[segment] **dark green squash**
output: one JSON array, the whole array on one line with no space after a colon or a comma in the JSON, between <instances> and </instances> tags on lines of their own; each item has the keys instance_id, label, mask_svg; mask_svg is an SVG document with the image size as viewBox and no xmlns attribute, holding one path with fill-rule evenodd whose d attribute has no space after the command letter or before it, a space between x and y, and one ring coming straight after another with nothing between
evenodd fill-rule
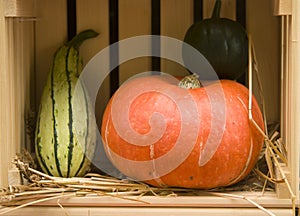
<instances>
[{"instance_id":1,"label":"dark green squash","mask_svg":"<svg viewBox=\"0 0 300 216\"><path fill-rule=\"evenodd\" d=\"M194 47L204 55L210 63L218 75L219 79L229 79L233 80L237 79L246 71L248 63L248 40L247 33L243 26L239 23L230 19L224 18L220 18L221 0L216 0L212 16L211 18L202 20L193 24L186 33L184 41ZM183 58L185 62L189 56L189 55L183 45Z\"/></svg>"}]
</instances>

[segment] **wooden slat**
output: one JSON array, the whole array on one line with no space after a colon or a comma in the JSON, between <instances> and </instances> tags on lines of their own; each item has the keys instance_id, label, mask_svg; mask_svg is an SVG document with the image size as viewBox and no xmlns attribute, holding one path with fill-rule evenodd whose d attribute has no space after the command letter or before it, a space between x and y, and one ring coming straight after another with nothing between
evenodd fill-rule
<instances>
[{"instance_id":1,"label":"wooden slat","mask_svg":"<svg viewBox=\"0 0 300 216\"><path fill-rule=\"evenodd\" d=\"M19 135L18 130L20 128L16 128L16 118L15 114L17 104L17 100L15 97L15 88L17 87L15 73L16 69L16 65L13 59L14 59L15 48L14 43L14 31L13 19L8 19L10 20L6 20L6 28L5 30L7 34L7 55L8 59L7 66L8 64L7 73L7 77L6 81L7 89L6 98L7 96L9 100L7 105L8 107L7 114L6 112L8 122L5 129L8 137L8 139L6 143L8 146L8 150L7 152L8 156L7 160L8 165L11 161L14 156L14 153L16 153L16 149L19 148L20 143L18 142L18 138L17 136ZM12 167L13 166L9 165L9 169L12 168Z\"/></svg>"},{"instance_id":2,"label":"wooden slat","mask_svg":"<svg viewBox=\"0 0 300 216\"><path fill-rule=\"evenodd\" d=\"M30 78L32 76L33 68L33 59L34 45L33 41L34 31L34 24L32 19L25 19L29 17L22 17L14 18L10 17L4 18L4 6L6 5L1 2L1 33L0 39L1 43L1 70L1 82L0 93L2 102L1 103L0 115L1 123L0 137L1 145L1 164L0 169L1 175L0 185L8 185L8 170L13 167L11 163L16 154L19 153L21 148L26 148L31 151L30 139L27 139L26 133L25 116L29 112L31 107Z\"/></svg>"},{"instance_id":3,"label":"wooden slat","mask_svg":"<svg viewBox=\"0 0 300 216\"><path fill-rule=\"evenodd\" d=\"M271 212L277 216L284 216L293 215L290 200L288 199L277 199L275 193L265 192L263 196L262 196L261 192L235 192L222 196L221 193L218 195L212 195L204 193L198 196L178 196L174 197L168 196L159 197L155 196L142 196L138 197L130 196L126 199L119 196L103 196L73 197L65 199L61 198L59 200L59 204L64 207L64 210L71 215L82 215L86 214L91 215L135 215L146 215L150 216L159 215L210 215L255 215L260 216L267 215L266 211ZM28 215L32 212L38 213L39 209L43 209L45 213L48 212L54 213L52 212L56 209L62 210L57 207L57 201L55 199L50 201L39 203L38 206L23 209L22 215ZM242 197L249 199L260 205L266 207L264 212ZM19 212L15 212L10 215L18 215ZM228 197L230 196L236 196L240 198ZM88 214L84 212L88 210Z\"/></svg>"},{"instance_id":4,"label":"wooden slat","mask_svg":"<svg viewBox=\"0 0 300 216\"><path fill-rule=\"evenodd\" d=\"M252 1L247 1L246 9L247 18L247 31L251 34L255 49L260 77L264 91L264 99L266 104L267 122L279 122L280 118L280 33L280 18L273 16L272 6L270 8L271 1L250 0ZM258 89L256 80L254 78L254 93L260 104L261 100L259 97ZM260 4L260 8L256 6Z\"/></svg>"},{"instance_id":5,"label":"wooden slat","mask_svg":"<svg viewBox=\"0 0 300 216\"><path fill-rule=\"evenodd\" d=\"M290 71L291 55L291 47L289 43L290 37L290 17L288 16L282 16L281 19L281 106L280 108L281 112L280 117L281 127L280 131L285 145L292 142L290 141L291 137L291 124L290 126L291 118L291 99L289 95L290 95L291 88L289 87L291 83L291 75ZM290 148L289 151L291 150Z\"/></svg>"},{"instance_id":6,"label":"wooden slat","mask_svg":"<svg viewBox=\"0 0 300 216\"><path fill-rule=\"evenodd\" d=\"M273 0L274 14L275 15L291 15L292 13L292 0Z\"/></svg>"},{"instance_id":7,"label":"wooden slat","mask_svg":"<svg viewBox=\"0 0 300 216\"><path fill-rule=\"evenodd\" d=\"M39 103L40 99L46 80L48 72L52 63L53 56L58 47L62 45L67 39L67 6L66 1L56 0L45 0L41 1L37 1L37 17L39 18L36 24L36 38L35 36L36 44L35 55L36 85L36 110L38 110Z\"/></svg>"},{"instance_id":8,"label":"wooden slat","mask_svg":"<svg viewBox=\"0 0 300 216\"><path fill-rule=\"evenodd\" d=\"M130 0L122 1L119 2L119 40L140 35L151 35L151 0ZM143 57L128 61L129 62L123 63L120 67L120 83L122 83L130 77L138 73L142 72L151 71L151 58L147 57ZM119 51L126 55L126 51Z\"/></svg>"},{"instance_id":9,"label":"wooden slat","mask_svg":"<svg viewBox=\"0 0 300 216\"><path fill-rule=\"evenodd\" d=\"M102 208L66 207L64 205L63 210L57 206L55 207L29 207L25 209L21 209L5 215L10 216L30 216L34 214L46 216L59 215L65 214L75 216L89 215L90 216L104 215L115 216L133 216L131 215L140 216L170 216L168 215L177 216L197 216L201 215L212 216L238 215L249 216L264 216L268 214L258 209L254 208L202 208L179 208L175 207L163 208L151 208L147 207L143 208L139 208L123 207L124 208L106 207ZM273 209L269 209L272 214L278 216L293 216L292 211L289 209L271 208Z\"/></svg>"},{"instance_id":10,"label":"wooden slat","mask_svg":"<svg viewBox=\"0 0 300 216\"><path fill-rule=\"evenodd\" d=\"M68 34L67 32L68 40L70 40L76 35L77 31L77 7L76 0L67 0L67 28Z\"/></svg>"},{"instance_id":11,"label":"wooden slat","mask_svg":"<svg viewBox=\"0 0 300 216\"><path fill-rule=\"evenodd\" d=\"M110 0L89 0L89 4L87 4L86 0L77 0L77 33L87 29L92 29L99 33L97 37L87 41L85 43L80 50L80 54L83 58L84 65L97 53L109 45L109 26L108 16L109 18L108 1Z\"/></svg>"},{"instance_id":12,"label":"wooden slat","mask_svg":"<svg viewBox=\"0 0 300 216\"><path fill-rule=\"evenodd\" d=\"M293 1L292 6L292 14L291 32L289 40L289 44L291 52L291 57L289 62L290 72L290 81L289 86L286 87L290 89L289 99L291 102L290 106L291 120L289 123L291 132L290 142L288 148L289 152L288 156L289 164L290 171L292 176L291 180L292 186L299 200L299 169L300 141L300 115L299 111L300 97L300 60L299 62L300 56L300 1Z\"/></svg>"},{"instance_id":13,"label":"wooden slat","mask_svg":"<svg viewBox=\"0 0 300 216\"><path fill-rule=\"evenodd\" d=\"M99 33L97 37L87 41L84 44L80 49L80 55L82 56L84 65L86 65L91 58L103 49L109 46L109 7L108 0L89 0L89 4L86 3L86 0L77 0L77 28L78 32L82 31L86 29L92 29ZM110 97L110 85L108 77L103 83L99 90L98 98L96 101L96 111L95 113L98 125L101 125L102 115L104 111L106 105ZM107 65L110 63L107 61Z\"/></svg>"},{"instance_id":14,"label":"wooden slat","mask_svg":"<svg viewBox=\"0 0 300 216\"><path fill-rule=\"evenodd\" d=\"M4 13L6 17L35 17L36 15L36 0L3 0L5 9Z\"/></svg>"},{"instance_id":15,"label":"wooden slat","mask_svg":"<svg viewBox=\"0 0 300 216\"><path fill-rule=\"evenodd\" d=\"M186 32L193 23L194 19L193 14L193 0L165 0L161 2L161 15L162 13L161 22L161 33L162 35L178 39L183 40ZM178 76L183 76L189 73L186 69L175 62L170 61L165 59L163 59L161 63L163 72ZM162 50L162 52L168 52L168 50Z\"/></svg>"},{"instance_id":16,"label":"wooden slat","mask_svg":"<svg viewBox=\"0 0 300 216\"><path fill-rule=\"evenodd\" d=\"M195 22L199 21L203 19L203 0L193 0L193 21Z\"/></svg>"},{"instance_id":17,"label":"wooden slat","mask_svg":"<svg viewBox=\"0 0 300 216\"><path fill-rule=\"evenodd\" d=\"M109 3L109 32L110 44L118 43L119 39L119 0L110 0ZM109 60L111 61L108 63L112 66L113 65L117 65L116 67L111 70L109 75L110 79L110 96L112 96L119 86L119 81L120 79L118 61L119 63L119 54L118 45L116 50L110 50L110 56Z\"/></svg>"},{"instance_id":18,"label":"wooden slat","mask_svg":"<svg viewBox=\"0 0 300 216\"><path fill-rule=\"evenodd\" d=\"M36 19L32 19L30 18L26 19L20 18L21 22L18 23L22 26L19 34L19 38L22 38L22 44L20 47L22 55L20 57L21 64L19 64L19 71L23 71L21 79L20 77L22 85L21 89L23 89L22 97L23 105L21 111L22 115L21 120L22 120L21 127L23 129L23 133L25 141L19 148L24 149L31 153L35 152L33 140L34 142L34 131L29 131L28 128L29 128L27 124L30 124L30 128L33 128L33 124L35 123L34 114L36 102L35 93L36 89L35 80L35 34L35 25ZM17 47L18 50L18 44Z\"/></svg>"},{"instance_id":19,"label":"wooden slat","mask_svg":"<svg viewBox=\"0 0 300 216\"><path fill-rule=\"evenodd\" d=\"M161 33L161 1L159 0L151 0L151 35L160 35ZM157 56L152 56L151 61L151 71L161 71L161 58ZM153 39L151 44L152 54L153 55L155 55L155 53L160 53L161 51L161 46L160 41L156 40Z\"/></svg>"},{"instance_id":20,"label":"wooden slat","mask_svg":"<svg viewBox=\"0 0 300 216\"><path fill-rule=\"evenodd\" d=\"M245 29L246 27L246 0L236 0L236 19Z\"/></svg>"},{"instance_id":21,"label":"wooden slat","mask_svg":"<svg viewBox=\"0 0 300 216\"><path fill-rule=\"evenodd\" d=\"M27 138L27 126L25 122L26 117L30 112L32 107L31 98L32 100L31 93L32 87L30 83L30 77L33 76L34 53L34 21L21 18L16 19L8 18L6 20L7 25L8 45L8 61L9 67L8 67L10 91L9 95L11 100L10 106L10 112L11 128L7 128L10 132L12 137L10 141L10 155L11 161L15 156L15 154L20 152L21 148L26 148L30 153L34 149L30 142L31 140Z\"/></svg>"},{"instance_id":22,"label":"wooden slat","mask_svg":"<svg viewBox=\"0 0 300 216\"><path fill-rule=\"evenodd\" d=\"M280 200L275 192L264 192L262 196L262 192L237 191L235 192L231 192L225 193L222 197L222 193L204 193L204 192L194 196L190 195L182 196L164 196L160 197L151 195L147 195L139 197L135 196L129 196L130 199L122 199L121 197L107 196L101 196L73 197L66 199L61 199L60 202L63 206L97 207L153 207L157 208L159 207L164 208L177 206L175 207L180 208L244 208L246 207L251 208L255 207L253 204L240 197L243 196L267 208L286 208L291 210L292 208L291 200L288 198ZM39 204L42 206L53 206L57 205L56 199ZM238 197L240 198L234 198L234 196Z\"/></svg>"},{"instance_id":23,"label":"wooden slat","mask_svg":"<svg viewBox=\"0 0 300 216\"><path fill-rule=\"evenodd\" d=\"M1 75L0 84L0 96L2 100L0 104L0 118L1 122L0 127L0 161L1 159L0 168L0 185L8 185L8 164L9 158L8 151L9 145L8 128L10 124L9 117L8 119L7 113L9 113L9 107L10 99L7 94L8 94L8 67L7 44L7 37L5 29L6 29L5 16L4 17L5 10L3 2L0 2L0 30L1 28L0 35L0 49L2 50L0 53L0 77Z\"/></svg>"}]
</instances>

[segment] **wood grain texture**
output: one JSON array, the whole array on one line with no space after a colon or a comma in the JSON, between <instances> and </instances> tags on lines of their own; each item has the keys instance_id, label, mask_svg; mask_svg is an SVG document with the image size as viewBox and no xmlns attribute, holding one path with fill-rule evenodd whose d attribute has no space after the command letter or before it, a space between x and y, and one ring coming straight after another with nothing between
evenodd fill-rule
<instances>
[{"instance_id":1,"label":"wood grain texture","mask_svg":"<svg viewBox=\"0 0 300 216\"><path fill-rule=\"evenodd\" d=\"M20 152L21 148L26 148L31 152L31 145L26 134L25 118L31 107L31 93L30 78L33 74L34 50L34 27L33 20L22 17L12 18L10 17L4 18L4 5L1 1L0 22L1 34L0 38L1 58L1 82L0 93L1 97L0 114L1 123L0 136L1 159L0 168L1 175L0 185L7 185L7 170L13 167L12 161L16 154Z\"/></svg>"},{"instance_id":2,"label":"wood grain texture","mask_svg":"<svg viewBox=\"0 0 300 216\"><path fill-rule=\"evenodd\" d=\"M299 62L300 56L300 1L293 1L292 10L291 34L290 33L289 43L291 54L289 62L290 70L290 82L287 87L290 91L289 98L291 102L290 106L291 120L288 124L290 124L290 128L291 130L290 135L291 135L290 139L291 143L287 143L288 147L289 154L288 159L290 162L289 166L292 177L291 184L296 193L299 200L299 168L300 136L300 114L299 110L300 98L300 60Z\"/></svg>"},{"instance_id":3,"label":"wood grain texture","mask_svg":"<svg viewBox=\"0 0 300 216\"><path fill-rule=\"evenodd\" d=\"M80 49L80 54L83 59L83 64L86 65L91 59L95 55L100 52L104 49L109 46L109 7L108 0L90 0L88 5L85 0L77 0L77 28L78 32L82 31L86 29L92 29L99 33L99 35L91 40L86 41L84 45ZM108 77L107 77L102 84L99 90L98 95L95 106L95 113L98 126L101 125L102 117L105 107L108 102L110 95L110 85ZM107 58L107 66L109 63L109 58Z\"/></svg>"},{"instance_id":4,"label":"wood grain texture","mask_svg":"<svg viewBox=\"0 0 300 216\"><path fill-rule=\"evenodd\" d=\"M35 51L35 55L36 87L36 110L38 110L39 103L42 91L46 81L47 75L50 69L55 51L67 40L67 8L66 1L58 0L45 0L41 1L37 1L37 17L38 19L36 23Z\"/></svg>"},{"instance_id":5,"label":"wood grain texture","mask_svg":"<svg viewBox=\"0 0 300 216\"><path fill-rule=\"evenodd\" d=\"M292 0L273 0L274 14L275 15L291 15L292 13Z\"/></svg>"},{"instance_id":6,"label":"wood grain texture","mask_svg":"<svg viewBox=\"0 0 300 216\"><path fill-rule=\"evenodd\" d=\"M279 122L280 118L280 21L279 17L274 17L271 5L272 1L270 0L266 1L252 0L247 2L246 8L247 18L247 30L249 34L251 34L255 50L261 82L265 92L263 93L266 105L267 121L270 122ZM260 103L261 101L258 95L258 88L256 80L254 80L254 93ZM256 7L259 3L260 7Z\"/></svg>"},{"instance_id":7,"label":"wood grain texture","mask_svg":"<svg viewBox=\"0 0 300 216\"><path fill-rule=\"evenodd\" d=\"M4 13L6 17L36 17L36 1L38 0L3 0L5 9Z\"/></svg>"},{"instance_id":8,"label":"wood grain texture","mask_svg":"<svg viewBox=\"0 0 300 216\"><path fill-rule=\"evenodd\" d=\"M237 199L223 196L219 194L212 195L204 193L197 196L165 196L161 197L153 196L143 196L138 198L139 201L136 201L134 196L129 196L130 199L123 199L120 197L109 196L71 197L65 199L61 198L58 202L69 215L120 215L124 216L135 215L146 215L150 216L159 215L172 215L176 216L187 215L193 216L200 215L239 215L248 216L253 215L262 216L267 214L254 206L249 202L244 199ZM254 201L268 210L277 216L291 216L292 214L291 204L289 199L279 199L276 197L276 193L269 192L265 192L264 196L261 196L261 192L233 192L226 195L231 195L244 196ZM62 208L58 208L57 199L48 201L32 206L22 210L22 215L29 215L33 212L36 214L46 215L63 212ZM21 213L16 211L7 215L18 215Z\"/></svg>"},{"instance_id":9,"label":"wood grain texture","mask_svg":"<svg viewBox=\"0 0 300 216\"><path fill-rule=\"evenodd\" d=\"M24 216L30 216L34 214L37 214L45 216L51 216L54 214L63 215L61 214L66 214L74 216L93 216L97 215L116 216L130 216L134 215L139 216L167 216L171 215L176 216L196 216L201 215L214 216L233 215L237 215L250 216L256 215L257 216L264 216L267 214L259 209L249 208L179 208L175 207L163 208L151 208L147 207L143 208L126 208L106 207L102 208L66 207L61 208L57 207L31 207L13 212L8 215L13 216L18 216L21 214ZM273 208L269 210L275 215L278 216L292 216L292 211L289 209Z\"/></svg>"},{"instance_id":10,"label":"wood grain texture","mask_svg":"<svg viewBox=\"0 0 300 216\"><path fill-rule=\"evenodd\" d=\"M183 40L186 32L193 23L193 0L165 0L161 2L161 35L175 38L179 40ZM182 66L175 62L169 60L163 59L161 62L162 67L162 71L169 74L179 76L183 76L188 74L187 70ZM164 50L160 51L163 52L173 52L169 50Z\"/></svg>"},{"instance_id":11,"label":"wood grain texture","mask_svg":"<svg viewBox=\"0 0 300 216\"><path fill-rule=\"evenodd\" d=\"M10 127L10 121L7 115L9 112L10 104L11 100L8 96L9 83L8 70L7 42L6 26L4 12L5 8L3 2L0 2L0 30L1 28L0 35L0 49L2 50L0 53L0 77L1 75L0 84L0 96L2 100L0 104L0 118L1 122L0 127L0 161L1 159L0 168L0 185L4 185L4 186L8 185L8 170L9 154L8 156L9 140L10 140L8 131Z\"/></svg>"},{"instance_id":12,"label":"wood grain texture","mask_svg":"<svg viewBox=\"0 0 300 216\"><path fill-rule=\"evenodd\" d=\"M128 0L124 1L120 0L119 3L119 40L137 36L142 35L151 35L151 0ZM146 72L151 70L151 57L143 57L139 58L133 59L120 65L120 84L127 80L130 77L134 75L142 72ZM120 50L120 55L126 55L127 50Z\"/></svg>"},{"instance_id":13,"label":"wood grain texture","mask_svg":"<svg viewBox=\"0 0 300 216\"><path fill-rule=\"evenodd\" d=\"M176 207L162 208L150 208L148 207L142 208L122 207L124 208L107 207L103 208L65 207L61 208L57 206L58 207L31 207L24 209L18 210L5 215L10 216L18 216L22 213L22 216L30 216L34 214L44 216L52 216L53 214L60 215L80 216L84 215L93 216L99 215L114 216L133 216L131 215L140 216L170 216L168 215L177 216L197 216L201 215L212 216L230 216L234 215L249 216L264 216L267 214L259 209L251 208L191 208L180 208ZM272 208L270 210L274 215L279 216L293 216L292 211L289 209Z\"/></svg>"}]
</instances>

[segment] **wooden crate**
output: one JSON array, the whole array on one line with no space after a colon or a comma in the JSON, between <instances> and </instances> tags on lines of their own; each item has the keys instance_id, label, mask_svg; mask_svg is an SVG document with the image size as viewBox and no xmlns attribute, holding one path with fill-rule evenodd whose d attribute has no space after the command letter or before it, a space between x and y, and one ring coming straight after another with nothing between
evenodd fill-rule
<instances>
[{"instance_id":1,"label":"wooden crate","mask_svg":"<svg viewBox=\"0 0 300 216\"><path fill-rule=\"evenodd\" d=\"M53 54L59 45L70 36L68 25L67 6L72 1L60 0L1 0L0 5L0 97L2 101L0 105L0 119L1 123L0 134L0 185L7 186L14 172L11 162L17 152L24 148L31 152L35 151L26 135L25 117L33 109L37 110L41 94L51 62ZM246 0L245 5L245 23L247 30L251 35L254 43L266 104L267 122L280 122L282 136L288 151L288 166L284 168L294 194L299 198L299 166L300 118L298 104L300 104L300 63L300 45L299 41L300 37L300 3L296 0ZM135 214L152 215L156 214L165 215L194 215L202 213L209 215L240 214L242 209L242 215L264 215L265 213L251 205L243 199L237 199L215 196L202 196L167 198L150 197L142 198L150 204L144 204L107 197L90 197L61 200L62 204L70 215L96 215L101 213L107 215L130 215ZM77 0L76 19L76 32L88 28L92 28L100 32L100 36L86 43L81 51L85 64L98 52L109 45L111 41L109 18L110 0ZM153 33L151 13L151 4L156 1L146 0L119 0L118 13L119 26L117 35L119 40L139 35L148 35ZM158 30L160 34L182 40L187 29L193 22L194 0L160 0L160 26ZM285 185L277 188L276 193L261 194L256 192L249 193L235 192L237 195L249 197L272 211L275 215L293 215L291 201ZM153 60L149 57L127 62L119 66L120 84L129 77L138 72L151 70ZM58 207L56 201L43 203L33 207L10 213L17 216L21 212L26 215L35 214L49 215L55 213L64 214L64 210ZM180 75L186 72L183 68L167 60L161 60L161 70L174 75ZM237 18L235 7L237 3L235 0L223 0L222 15L233 19ZM110 83L106 82L102 87L102 99L97 105L100 111L96 116L98 120L110 96ZM203 18L210 16L214 1L210 0L203 0ZM258 92L258 86L254 81L254 94Z\"/></svg>"}]
</instances>

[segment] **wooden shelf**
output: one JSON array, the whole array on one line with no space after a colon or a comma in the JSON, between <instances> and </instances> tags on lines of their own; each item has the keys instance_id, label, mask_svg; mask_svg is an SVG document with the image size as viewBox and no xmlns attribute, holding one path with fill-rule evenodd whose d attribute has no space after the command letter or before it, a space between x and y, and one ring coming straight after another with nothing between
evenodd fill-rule
<instances>
[{"instance_id":1,"label":"wooden shelf","mask_svg":"<svg viewBox=\"0 0 300 216\"><path fill-rule=\"evenodd\" d=\"M197 216L201 215L210 216L222 216L231 215L239 216L237 215L250 216L266 216L267 214L259 209L251 208L180 208L176 207L158 208L152 208L146 207L142 208L122 207L123 208L109 207L98 208L92 207L66 207L62 208L58 207L31 207L24 209L15 211L5 215L14 216L20 216L18 215L27 216L35 215L46 216L58 215L81 216L92 216L96 215L115 216L133 216L131 215L140 216L138 215L147 216L183 216ZM278 208L273 208L268 210L273 214L277 216L288 216L292 215L292 211L288 209Z\"/></svg>"},{"instance_id":2,"label":"wooden shelf","mask_svg":"<svg viewBox=\"0 0 300 216\"><path fill-rule=\"evenodd\" d=\"M132 196L127 199L123 198L103 196L98 196L76 197L49 201L37 204L34 206L28 207L21 210L13 211L8 215L19 215L22 210L22 215L30 215L34 212L35 215L48 215L57 213L61 214L65 211L69 215L97 215L101 214L110 215L192 215L198 215L203 212L207 215L241 215L268 215L263 211L244 199L241 199L225 197L203 193L203 195L195 196L160 197L152 196L145 196L138 198ZM232 192L231 195L235 195L244 196L267 209L269 211L276 215L293 215L291 200L289 199L278 199L276 193L268 192L263 195L259 192ZM136 201L132 199L137 199Z\"/></svg>"},{"instance_id":3,"label":"wooden shelf","mask_svg":"<svg viewBox=\"0 0 300 216\"><path fill-rule=\"evenodd\" d=\"M225 197L203 193L203 195L195 196L160 197L153 196L133 197L122 198L105 196L98 196L76 197L49 201L37 204L33 206L11 212L7 215L20 215L21 211L23 215L32 215L33 212L36 215L43 215L64 214L64 212L70 215L97 215L101 214L106 215L143 215L147 216L154 215L197 215L201 214L210 215L268 215L263 211L244 199L241 199ZM235 195L244 196L262 206L277 216L283 215L285 216L292 215L292 205L290 199L278 199L276 193L268 192L262 196L261 192L232 192L231 195ZM59 207L60 204L63 208Z\"/></svg>"},{"instance_id":4,"label":"wooden shelf","mask_svg":"<svg viewBox=\"0 0 300 216\"><path fill-rule=\"evenodd\" d=\"M236 208L250 208L255 206L244 199L237 199L239 198L221 196L222 193L218 193L218 195L213 195L213 197L211 193L204 193L198 196L192 196L188 195L184 196L168 197L147 196L139 197L130 196L128 199L120 197L112 196L94 196L92 195L84 197L75 197L63 199L59 201L61 205L71 207L79 207L77 206L86 207L174 207L172 206L187 208L185 207L194 208L223 208L227 207ZM230 195L244 196L265 207L276 208L291 208L292 206L291 199L278 199L276 192L267 192L263 196L261 192L231 192ZM35 205L37 206L57 206L57 200L52 200Z\"/></svg>"}]
</instances>

